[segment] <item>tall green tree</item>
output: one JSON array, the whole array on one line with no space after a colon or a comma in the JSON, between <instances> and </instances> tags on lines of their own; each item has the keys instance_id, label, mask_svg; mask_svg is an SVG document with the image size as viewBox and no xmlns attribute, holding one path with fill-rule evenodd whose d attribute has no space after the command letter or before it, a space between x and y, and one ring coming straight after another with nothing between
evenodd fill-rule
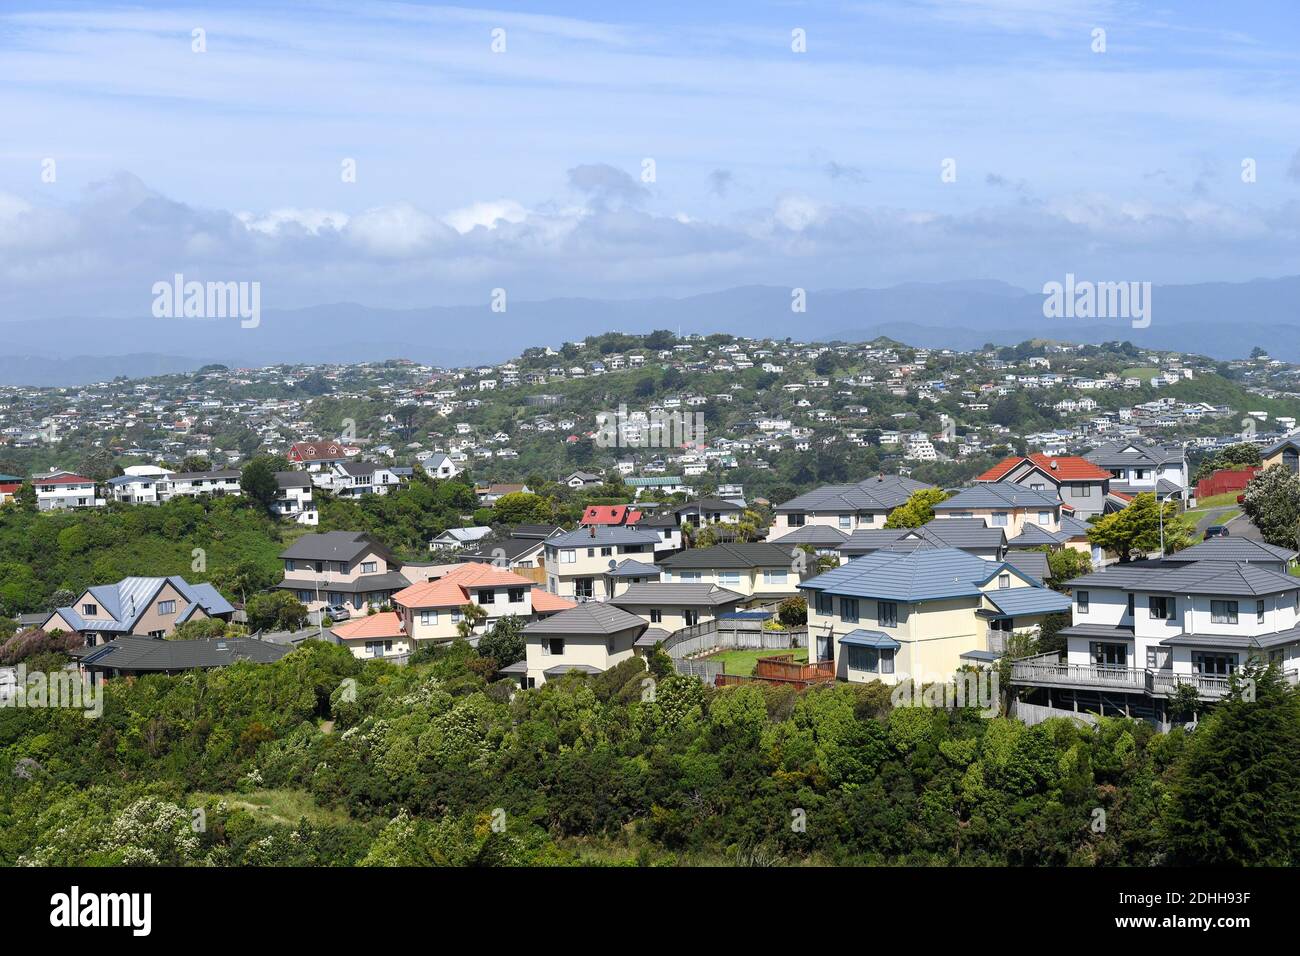
<instances>
[{"instance_id":1,"label":"tall green tree","mask_svg":"<svg viewBox=\"0 0 1300 956\"><path fill-rule=\"evenodd\" d=\"M1297 543L1297 532L1300 527L1300 478L1288 468L1279 464L1260 472L1247 484L1241 509L1258 529L1265 541L1276 546L1294 548Z\"/></svg>"},{"instance_id":2,"label":"tall green tree","mask_svg":"<svg viewBox=\"0 0 1300 956\"><path fill-rule=\"evenodd\" d=\"M892 529L917 528L927 523L934 518L934 506L948 498L948 493L938 487L913 491L907 501L891 511L883 527Z\"/></svg>"}]
</instances>

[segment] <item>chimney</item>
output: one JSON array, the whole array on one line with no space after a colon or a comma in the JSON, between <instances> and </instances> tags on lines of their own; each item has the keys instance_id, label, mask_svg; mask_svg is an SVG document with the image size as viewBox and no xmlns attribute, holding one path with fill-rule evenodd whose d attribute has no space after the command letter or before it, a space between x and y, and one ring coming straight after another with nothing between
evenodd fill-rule
<instances>
[{"instance_id":1,"label":"chimney","mask_svg":"<svg viewBox=\"0 0 1300 956\"><path fill-rule=\"evenodd\" d=\"M1058 461L1054 458L1050 463L1050 467L1053 471L1058 469Z\"/></svg>"},{"instance_id":2,"label":"chimney","mask_svg":"<svg viewBox=\"0 0 1300 956\"><path fill-rule=\"evenodd\" d=\"M589 526L589 537L594 539L596 536L596 526L593 524Z\"/></svg>"}]
</instances>

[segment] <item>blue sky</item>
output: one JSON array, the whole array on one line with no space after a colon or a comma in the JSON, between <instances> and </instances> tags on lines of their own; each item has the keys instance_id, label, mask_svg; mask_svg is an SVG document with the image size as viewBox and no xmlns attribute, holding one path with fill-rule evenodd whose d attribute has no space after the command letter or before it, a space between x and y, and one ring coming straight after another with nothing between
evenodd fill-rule
<instances>
[{"instance_id":1,"label":"blue sky","mask_svg":"<svg viewBox=\"0 0 1300 956\"><path fill-rule=\"evenodd\" d=\"M179 270L196 279L258 279L274 307L345 300L392 306L484 301L495 286L517 297L679 295L757 282L822 289L989 277L1034 289L1069 272L1101 279L1173 282L1246 279L1300 273L1300 14L1291 3L975 0L833 3L501 3L479 8L412 3L32 4L8 0L0 23L0 320L67 313L126 315L148 309L150 284ZM806 31L807 52L791 50L792 30ZM1242 160L1255 160L1256 182L1242 182ZM192 30L205 30L206 53L192 51ZM941 181L943 160L955 160L956 182ZM505 30L505 52L492 52L492 30ZM1095 28L1105 29L1105 53L1093 52ZM355 183L340 176L346 159L356 160ZM654 182L642 181L644 160L654 160Z\"/></svg>"}]
</instances>

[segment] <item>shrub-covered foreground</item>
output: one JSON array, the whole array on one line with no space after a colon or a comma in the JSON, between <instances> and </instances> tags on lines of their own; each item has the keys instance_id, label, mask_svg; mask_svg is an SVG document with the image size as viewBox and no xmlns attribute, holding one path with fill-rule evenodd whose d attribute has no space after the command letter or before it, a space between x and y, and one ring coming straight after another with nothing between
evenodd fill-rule
<instances>
[{"instance_id":1,"label":"shrub-covered foreground","mask_svg":"<svg viewBox=\"0 0 1300 956\"><path fill-rule=\"evenodd\" d=\"M0 862L7 864L416 865L630 863L743 863L1099 865L1181 863L1291 863L1300 845L1300 703L1271 673L1259 674L1255 700L1224 703L1194 731L1159 734L1143 723L1106 719L1096 730L1058 719L1033 728L968 710L892 709L881 685L841 686L804 692L746 685L719 691L671 674L659 676L650 694L639 659L595 678L577 676L511 697L509 686L487 683L468 665L478 656L462 644L410 668L356 660L342 649L312 642L273 665L242 664L220 671L109 682L103 717L93 721L74 711L0 709ZM254 792L301 812L297 823L239 798Z\"/></svg>"}]
</instances>

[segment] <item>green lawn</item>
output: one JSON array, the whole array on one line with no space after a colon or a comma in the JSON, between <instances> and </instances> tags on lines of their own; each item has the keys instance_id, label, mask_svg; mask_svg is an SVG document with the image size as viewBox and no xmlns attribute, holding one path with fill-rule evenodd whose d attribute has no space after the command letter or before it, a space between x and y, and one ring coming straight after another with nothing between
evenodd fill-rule
<instances>
[{"instance_id":1,"label":"green lawn","mask_svg":"<svg viewBox=\"0 0 1300 956\"><path fill-rule=\"evenodd\" d=\"M758 658L790 653L794 653L794 661L801 663L807 663L808 653L806 648L796 648L789 650L734 650L726 651L710 656L707 660L725 663L725 673L744 676L753 674Z\"/></svg>"},{"instance_id":2,"label":"green lawn","mask_svg":"<svg viewBox=\"0 0 1300 956\"><path fill-rule=\"evenodd\" d=\"M1142 380L1144 384L1154 375L1158 374L1159 370L1153 367L1135 367L1126 369L1121 372L1121 377L1126 378L1137 378Z\"/></svg>"},{"instance_id":3,"label":"green lawn","mask_svg":"<svg viewBox=\"0 0 1300 956\"><path fill-rule=\"evenodd\" d=\"M1236 504L1237 495L1241 492L1228 492L1218 495L1216 495L1201 499L1197 499L1197 506L1191 511L1200 511L1209 508L1232 505Z\"/></svg>"}]
</instances>

